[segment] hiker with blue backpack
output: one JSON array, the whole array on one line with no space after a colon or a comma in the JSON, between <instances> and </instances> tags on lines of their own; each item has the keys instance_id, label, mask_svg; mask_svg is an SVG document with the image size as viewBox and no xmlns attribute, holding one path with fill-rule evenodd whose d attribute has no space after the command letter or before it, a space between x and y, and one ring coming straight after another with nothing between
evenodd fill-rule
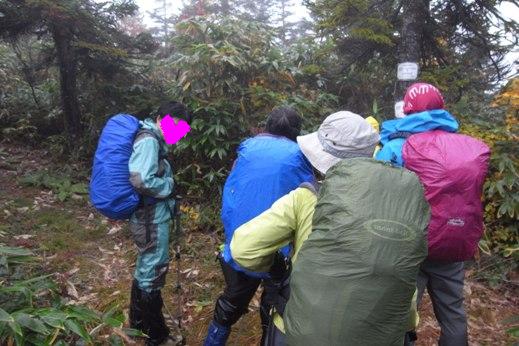
<instances>
[{"instance_id":1,"label":"hiker with blue backpack","mask_svg":"<svg viewBox=\"0 0 519 346\"><path fill-rule=\"evenodd\" d=\"M262 281L265 289L261 299L260 313L264 335L267 327L270 310L269 293L270 286L267 273L251 273L234 262L229 246L234 231L240 226L269 208L275 200L292 190L304 182L312 182L314 178L311 166L302 153L295 141L301 129L302 118L292 108L276 108L268 115L265 132L241 142L237 152L238 156L224 186L221 216L225 233L225 242L218 256L225 282L225 289L216 301L213 319L210 323L204 346L221 346L225 344L231 332L231 328L248 309L249 304Z\"/></svg>"},{"instance_id":2,"label":"hiker with blue backpack","mask_svg":"<svg viewBox=\"0 0 519 346\"><path fill-rule=\"evenodd\" d=\"M183 104L173 101L162 104L158 110L155 119L147 119L139 121L131 115L121 114L112 117L107 123L101 135L95 157L90 189L90 194L93 205L106 216L112 219L129 219L129 227L138 252L131 292L129 317L130 327L143 331L147 336L146 345L159 345L169 340L169 331L162 313L163 301L161 295L169 265L169 235L175 202L173 197L174 185L172 168L166 158L168 150L160 124L162 117L169 115L176 121L182 119L188 122L191 120L189 112Z\"/></svg>"},{"instance_id":3,"label":"hiker with blue backpack","mask_svg":"<svg viewBox=\"0 0 519 346\"><path fill-rule=\"evenodd\" d=\"M482 142L465 135L457 134L459 127L457 120L444 108L444 100L439 90L432 85L424 83L415 83L407 89L404 99L404 109L405 117L387 121L382 124L381 139L382 148L375 157L379 160L388 161L395 165L404 167L416 173L424 186L426 197L431 207L432 216L428 228L428 258L421 264L417 283L419 304L426 288L431 299L435 315L441 327L439 346L462 346L468 344L467 325L467 317L463 306L464 262L473 258L483 231L483 212L481 200L483 185L487 171L490 152L489 148ZM412 341L417 335L407 335Z\"/></svg>"}]
</instances>

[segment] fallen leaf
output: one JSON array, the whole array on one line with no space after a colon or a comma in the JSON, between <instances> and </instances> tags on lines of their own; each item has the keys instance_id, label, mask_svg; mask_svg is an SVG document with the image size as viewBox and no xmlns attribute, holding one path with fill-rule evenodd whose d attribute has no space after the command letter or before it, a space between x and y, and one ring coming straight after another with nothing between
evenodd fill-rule
<instances>
[{"instance_id":1,"label":"fallen leaf","mask_svg":"<svg viewBox=\"0 0 519 346\"><path fill-rule=\"evenodd\" d=\"M30 238L34 237L34 235L26 234L21 234L23 235L14 236L13 238L17 240L23 239L24 240L30 239Z\"/></svg>"},{"instance_id":2,"label":"fallen leaf","mask_svg":"<svg viewBox=\"0 0 519 346\"><path fill-rule=\"evenodd\" d=\"M192 270L185 276L188 278L192 277L196 277L199 273L199 270Z\"/></svg>"},{"instance_id":3,"label":"fallen leaf","mask_svg":"<svg viewBox=\"0 0 519 346\"><path fill-rule=\"evenodd\" d=\"M112 235L118 232L122 229L121 225L117 225L117 224L115 225L111 228L107 234L110 235Z\"/></svg>"},{"instance_id":4,"label":"fallen leaf","mask_svg":"<svg viewBox=\"0 0 519 346\"><path fill-rule=\"evenodd\" d=\"M69 276L69 277L78 272L79 270L79 268L75 267L77 268L74 268L66 272L65 275Z\"/></svg>"},{"instance_id":5,"label":"fallen leaf","mask_svg":"<svg viewBox=\"0 0 519 346\"><path fill-rule=\"evenodd\" d=\"M67 294L71 297L77 300L78 298L79 300L79 295L76 288L75 287L71 282L67 280L66 285L67 283Z\"/></svg>"},{"instance_id":6,"label":"fallen leaf","mask_svg":"<svg viewBox=\"0 0 519 346\"><path fill-rule=\"evenodd\" d=\"M74 300L69 301L69 304L74 305L83 305L87 303L92 302L97 296L97 294L96 293L93 293L86 295Z\"/></svg>"},{"instance_id":7,"label":"fallen leaf","mask_svg":"<svg viewBox=\"0 0 519 346\"><path fill-rule=\"evenodd\" d=\"M120 291L118 290L116 291L115 291L109 296L115 296L120 294Z\"/></svg>"},{"instance_id":8,"label":"fallen leaf","mask_svg":"<svg viewBox=\"0 0 519 346\"><path fill-rule=\"evenodd\" d=\"M110 251L103 248L99 246L98 248L100 252L102 252L104 254L112 255L115 253L112 251Z\"/></svg>"}]
</instances>

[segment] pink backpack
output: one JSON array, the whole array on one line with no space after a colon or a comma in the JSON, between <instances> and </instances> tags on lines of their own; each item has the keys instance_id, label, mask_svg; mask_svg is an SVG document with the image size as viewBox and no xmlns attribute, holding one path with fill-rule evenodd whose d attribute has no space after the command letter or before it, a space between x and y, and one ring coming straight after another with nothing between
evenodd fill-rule
<instances>
[{"instance_id":1,"label":"pink backpack","mask_svg":"<svg viewBox=\"0 0 519 346\"><path fill-rule=\"evenodd\" d=\"M436 130L412 135L405 142L402 153L405 167L418 175L424 187L426 196L431 208L431 218L428 228L428 258L432 260L453 262L471 259L474 255L483 232L483 211L481 199L484 181L487 173L490 154L490 149L482 142L471 137L463 135Z\"/></svg>"}]
</instances>

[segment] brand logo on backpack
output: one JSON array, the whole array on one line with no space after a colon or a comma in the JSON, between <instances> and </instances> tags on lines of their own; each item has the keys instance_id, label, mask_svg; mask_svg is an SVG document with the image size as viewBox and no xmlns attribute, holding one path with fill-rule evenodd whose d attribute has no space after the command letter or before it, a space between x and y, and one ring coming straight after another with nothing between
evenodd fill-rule
<instances>
[{"instance_id":1,"label":"brand logo on backpack","mask_svg":"<svg viewBox=\"0 0 519 346\"><path fill-rule=\"evenodd\" d=\"M465 225L465 221L461 218L452 218L454 219L449 219L447 223L448 225L458 227L463 227Z\"/></svg>"},{"instance_id":2,"label":"brand logo on backpack","mask_svg":"<svg viewBox=\"0 0 519 346\"><path fill-rule=\"evenodd\" d=\"M364 226L370 233L374 234L379 237L386 239L398 241L406 241L414 239L416 235L411 228L401 223L390 220L377 219L375 220L371 220L365 223L364 222Z\"/></svg>"}]
</instances>

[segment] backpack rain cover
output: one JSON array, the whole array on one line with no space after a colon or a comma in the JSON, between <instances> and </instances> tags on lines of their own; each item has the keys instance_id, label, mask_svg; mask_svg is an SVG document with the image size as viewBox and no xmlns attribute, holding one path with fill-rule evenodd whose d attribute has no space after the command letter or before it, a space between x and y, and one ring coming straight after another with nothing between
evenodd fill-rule
<instances>
[{"instance_id":1,"label":"backpack rain cover","mask_svg":"<svg viewBox=\"0 0 519 346\"><path fill-rule=\"evenodd\" d=\"M291 292L284 315L284 324L289 345L355 345L387 345L402 346L407 329L412 298L420 264L427 256L426 230L430 213L420 181L414 173L402 168L397 168L385 163L364 158L356 158L342 161L330 169L320 191L313 220L313 231L301 248L291 274L290 285Z\"/></svg>"},{"instance_id":2,"label":"backpack rain cover","mask_svg":"<svg viewBox=\"0 0 519 346\"><path fill-rule=\"evenodd\" d=\"M484 143L469 136L436 130L412 135L406 140L402 152L406 168L416 173L424 186L426 197L431 207L431 219L428 233L429 259L440 261L454 262L470 260L474 255L483 232L483 211L481 199L484 181L487 173L490 150Z\"/></svg>"},{"instance_id":3,"label":"backpack rain cover","mask_svg":"<svg viewBox=\"0 0 519 346\"><path fill-rule=\"evenodd\" d=\"M130 176L128 164L133 148L133 142L140 127L139 120L130 115L124 114L119 114L110 118L102 131L95 154L91 180L90 183L90 200L97 210L110 219L121 220L130 218L132 214L139 204L140 196L130 183L129 176Z\"/></svg>"}]
</instances>

